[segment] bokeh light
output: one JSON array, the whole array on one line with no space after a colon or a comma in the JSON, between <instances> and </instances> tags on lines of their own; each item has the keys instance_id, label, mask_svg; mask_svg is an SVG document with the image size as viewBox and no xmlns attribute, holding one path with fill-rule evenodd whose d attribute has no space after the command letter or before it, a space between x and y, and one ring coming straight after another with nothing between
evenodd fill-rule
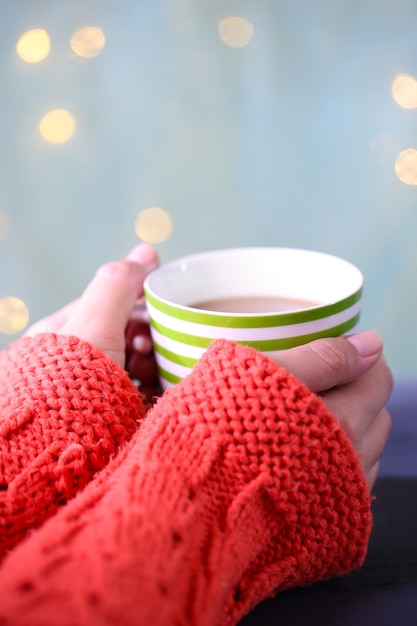
<instances>
[{"instance_id":1,"label":"bokeh light","mask_svg":"<svg viewBox=\"0 0 417 626\"><path fill-rule=\"evenodd\" d=\"M402 107L408 109L417 108L417 80L411 76L406 74L399 74L394 80L392 86L392 94L395 101Z\"/></svg>"},{"instance_id":2,"label":"bokeh light","mask_svg":"<svg viewBox=\"0 0 417 626\"><path fill-rule=\"evenodd\" d=\"M75 122L74 118L70 112L64 109L55 109L46 114L41 121L39 125L39 131L44 139L52 143L63 143L69 140L72 136L75 130Z\"/></svg>"},{"instance_id":3,"label":"bokeh light","mask_svg":"<svg viewBox=\"0 0 417 626\"><path fill-rule=\"evenodd\" d=\"M157 207L141 210L137 216L135 223L135 229L137 236L145 242L150 243L161 243L169 238L173 229L173 222L171 217L168 212Z\"/></svg>"},{"instance_id":4,"label":"bokeh light","mask_svg":"<svg viewBox=\"0 0 417 626\"><path fill-rule=\"evenodd\" d=\"M6 212L0 210L0 240L4 239L8 234L10 230L11 226L10 218L9 217Z\"/></svg>"},{"instance_id":5,"label":"bokeh light","mask_svg":"<svg viewBox=\"0 0 417 626\"><path fill-rule=\"evenodd\" d=\"M397 158L395 165L395 170L398 177L400 181L406 184L411 185L417 185L417 150L409 148L401 152Z\"/></svg>"},{"instance_id":6,"label":"bokeh light","mask_svg":"<svg viewBox=\"0 0 417 626\"><path fill-rule=\"evenodd\" d=\"M43 29L34 29L26 32L20 37L16 46L16 50L19 57L27 63L37 63L43 60L48 56L50 49L50 39L48 33Z\"/></svg>"},{"instance_id":7,"label":"bokeh light","mask_svg":"<svg viewBox=\"0 0 417 626\"><path fill-rule=\"evenodd\" d=\"M71 38L70 43L71 49L79 56L85 58L93 58L99 55L103 49L105 44L105 36L103 32L99 27L87 26L76 31Z\"/></svg>"},{"instance_id":8,"label":"bokeh light","mask_svg":"<svg viewBox=\"0 0 417 626\"><path fill-rule=\"evenodd\" d=\"M246 46L251 41L254 32L254 28L251 22L241 17L233 16L234 17L229 17L222 20L219 25L219 35L221 40L228 46L234 48L240 48Z\"/></svg>"},{"instance_id":9,"label":"bokeh light","mask_svg":"<svg viewBox=\"0 0 417 626\"><path fill-rule=\"evenodd\" d=\"M29 312L27 306L21 299L14 297L4 297L0 299L0 333L9 334L14 334L19 332L27 326L29 319Z\"/></svg>"}]
</instances>

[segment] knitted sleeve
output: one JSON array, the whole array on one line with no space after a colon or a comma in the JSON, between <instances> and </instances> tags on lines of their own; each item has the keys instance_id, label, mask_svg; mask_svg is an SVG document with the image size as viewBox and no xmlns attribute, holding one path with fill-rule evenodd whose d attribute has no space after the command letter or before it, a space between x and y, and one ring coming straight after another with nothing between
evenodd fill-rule
<instances>
[{"instance_id":1,"label":"knitted sleeve","mask_svg":"<svg viewBox=\"0 0 417 626\"><path fill-rule=\"evenodd\" d=\"M88 344L73 337L45 334L30 338L23 338L0 354L0 556L24 537L28 530L35 528L89 482L96 472L103 468L109 459L126 440L130 438L137 428L137 419L143 415L143 407L135 388L121 369L117 368L109 358Z\"/></svg>"},{"instance_id":2,"label":"knitted sleeve","mask_svg":"<svg viewBox=\"0 0 417 626\"><path fill-rule=\"evenodd\" d=\"M189 376L159 399L110 469L104 470L77 496L20 545L4 561L0 573L0 625L5 626L101 626L113 624L124 626L181 624L185 626L231 626L261 600L284 589L340 574L359 566L365 557L371 524L370 498L360 464L345 434L320 399L266 357L249 348L218 340L211 346Z\"/></svg>"}]
</instances>

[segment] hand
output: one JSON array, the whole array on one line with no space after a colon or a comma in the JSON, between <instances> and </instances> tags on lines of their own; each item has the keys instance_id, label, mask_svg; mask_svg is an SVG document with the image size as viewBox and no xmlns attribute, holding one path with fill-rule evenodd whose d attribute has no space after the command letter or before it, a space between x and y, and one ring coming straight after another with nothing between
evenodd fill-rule
<instances>
[{"instance_id":1,"label":"hand","mask_svg":"<svg viewBox=\"0 0 417 626\"><path fill-rule=\"evenodd\" d=\"M283 351L276 360L305 384L312 391L320 395L330 411L340 422L358 455L368 482L369 489L372 490L378 475L380 459L387 443L391 427L391 419L385 406L392 389L393 381L391 373L382 355L383 346L380 336L374 331L367 331L352 336L318 340L290 350Z\"/></svg>"},{"instance_id":2,"label":"hand","mask_svg":"<svg viewBox=\"0 0 417 626\"><path fill-rule=\"evenodd\" d=\"M122 368L126 368L131 377L141 381L145 395L153 393L156 382L156 365L153 356L149 328L143 306L141 311L134 305L143 297L143 282L147 273L158 264L158 257L154 249L146 244L138 244L124 260L108 263L100 267L80 298L57 312L41 320L30 327L26 334L30 336L46 332L53 332L57 334L73 335L94 345L108 355Z\"/></svg>"}]
</instances>

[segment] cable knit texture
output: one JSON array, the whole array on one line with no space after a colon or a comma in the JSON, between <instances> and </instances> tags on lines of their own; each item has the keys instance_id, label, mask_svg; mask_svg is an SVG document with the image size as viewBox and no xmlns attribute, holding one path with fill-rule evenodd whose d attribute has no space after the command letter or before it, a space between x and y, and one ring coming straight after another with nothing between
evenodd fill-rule
<instances>
[{"instance_id":1,"label":"cable knit texture","mask_svg":"<svg viewBox=\"0 0 417 626\"><path fill-rule=\"evenodd\" d=\"M130 438L137 428L137 420L143 413L143 404L127 375L117 369L113 361L91 346L72 337L60 337L50 334L19 340L7 351L0 354L0 555L23 538L27 531L37 527L78 491L87 484L97 471L101 470L120 446Z\"/></svg>"},{"instance_id":2,"label":"cable knit texture","mask_svg":"<svg viewBox=\"0 0 417 626\"><path fill-rule=\"evenodd\" d=\"M231 626L260 601L282 589L344 573L360 565L365 556L371 524L370 500L363 472L348 439L320 399L266 357L248 348L221 340L214 342L187 379L160 397L132 439L98 476L75 498L9 554L0 570L0 626L147 626ZM122 376L114 370L108 377Z\"/></svg>"}]
</instances>

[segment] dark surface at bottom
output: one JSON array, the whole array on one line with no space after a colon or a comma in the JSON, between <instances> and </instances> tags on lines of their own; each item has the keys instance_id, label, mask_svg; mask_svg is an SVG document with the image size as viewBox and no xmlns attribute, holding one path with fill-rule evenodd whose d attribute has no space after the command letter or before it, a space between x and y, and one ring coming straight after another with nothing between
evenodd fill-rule
<instances>
[{"instance_id":1,"label":"dark surface at bottom","mask_svg":"<svg viewBox=\"0 0 417 626\"><path fill-rule=\"evenodd\" d=\"M241 626L417 626L417 381L400 381L395 384L393 393L388 406L393 420L392 434L381 464L381 472L374 491L376 498L373 505L374 524L366 560L362 568L346 576L315 584L311 586L278 593L276 597L262 603L240 622Z\"/></svg>"},{"instance_id":2,"label":"dark surface at bottom","mask_svg":"<svg viewBox=\"0 0 417 626\"><path fill-rule=\"evenodd\" d=\"M365 563L362 568L346 576L310 586L279 593L275 598L262 603L240 622L240 626L316 626L417 626L417 478L383 478L378 481L375 491L376 499L373 504L374 526Z\"/></svg>"}]
</instances>

